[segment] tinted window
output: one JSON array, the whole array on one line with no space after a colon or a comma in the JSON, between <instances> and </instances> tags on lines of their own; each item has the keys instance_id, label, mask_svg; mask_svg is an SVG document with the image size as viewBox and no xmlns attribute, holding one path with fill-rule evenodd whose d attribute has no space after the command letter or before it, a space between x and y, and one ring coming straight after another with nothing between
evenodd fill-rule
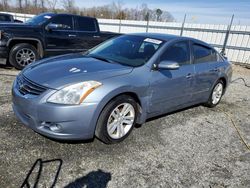
<instances>
[{"instance_id":1,"label":"tinted window","mask_svg":"<svg viewBox=\"0 0 250 188\"><path fill-rule=\"evenodd\" d=\"M98 30L96 28L95 20L93 19L81 17L77 17L78 23L77 21L78 25L78 30L83 31L94 31Z\"/></svg>"},{"instance_id":2,"label":"tinted window","mask_svg":"<svg viewBox=\"0 0 250 188\"><path fill-rule=\"evenodd\" d=\"M10 22L11 20L11 16L5 15L0 15L0 22Z\"/></svg>"},{"instance_id":3,"label":"tinted window","mask_svg":"<svg viewBox=\"0 0 250 188\"><path fill-rule=\"evenodd\" d=\"M133 66L133 67L140 66L146 63L155 53L162 45L165 42L160 40L156 39L142 37L142 36L125 35L117 38L112 39L108 41L107 41L93 49L92 50L88 55L94 57L100 57L116 62L126 65Z\"/></svg>"},{"instance_id":4,"label":"tinted window","mask_svg":"<svg viewBox=\"0 0 250 188\"><path fill-rule=\"evenodd\" d=\"M189 64L190 62L190 53L189 46L188 42L179 42L175 44L167 49L164 53L160 59L162 61L173 61L179 63L180 65Z\"/></svg>"},{"instance_id":5,"label":"tinted window","mask_svg":"<svg viewBox=\"0 0 250 188\"><path fill-rule=\"evenodd\" d=\"M194 63L202 63L206 62L217 61L217 53L216 51L212 49L201 45L195 44L193 45L194 57Z\"/></svg>"},{"instance_id":6,"label":"tinted window","mask_svg":"<svg viewBox=\"0 0 250 188\"><path fill-rule=\"evenodd\" d=\"M37 25L41 25L47 21L51 19L52 19L52 17L56 14L52 13L43 13L45 14L41 14L32 18L25 22L26 24Z\"/></svg>"},{"instance_id":7,"label":"tinted window","mask_svg":"<svg viewBox=\"0 0 250 188\"><path fill-rule=\"evenodd\" d=\"M59 29L67 30L71 30L73 29L73 25L72 18L71 16L57 16L49 23L53 24L57 24L59 25Z\"/></svg>"}]
</instances>

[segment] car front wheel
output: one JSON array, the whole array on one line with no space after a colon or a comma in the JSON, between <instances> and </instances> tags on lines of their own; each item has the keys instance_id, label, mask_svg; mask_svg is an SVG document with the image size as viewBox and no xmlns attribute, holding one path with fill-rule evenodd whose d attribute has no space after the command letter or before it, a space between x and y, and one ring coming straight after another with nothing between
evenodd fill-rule
<instances>
[{"instance_id":1,"label":"car front wheel","mask_svg":"<svg viewBox=\"0 0 250 188\"><path fill-rule=\"evenodd\" d=\"M137 113L137 104L133 98L129 96L125 95L122 95L117 97L107 104L106 106L103 110L98 120L96 131L96 136L102 141L107 144L112 144L117 143L122 141L129 135L133 128L136 123Z\"/></svg>"},{"instance_id":2,"label":"car front wheel","mask_svg":"<svg viewBox=\"0 0 250 188\"><path fill-rule=\"evenodd\" d=\"M39 59L39 55L37 50L33 45L25 43L21 43L14 46L11 50L9 56L9 60L10 64L14 66L15 68L20 70L22 69L29 64L34 62L35 61Z\"/></svg>"}]
</instances>

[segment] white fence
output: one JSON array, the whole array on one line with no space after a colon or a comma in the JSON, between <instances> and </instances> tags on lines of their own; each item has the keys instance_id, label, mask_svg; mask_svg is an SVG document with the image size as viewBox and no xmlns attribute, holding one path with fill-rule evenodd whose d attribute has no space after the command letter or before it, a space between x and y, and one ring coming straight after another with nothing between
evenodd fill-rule
<instances>
[{"instance_id":1,"label":"white fence","mask_svg":"<svg viewBox=\"0 0 250 188\"><path fill-rule=\"evenodd\" d=\"M152 22L142 21L120 20L102 19L98 19L100 26L100 30L107 31L125 33L148 32L161 33L165 33L169 34L180 35L182 30L183 34L181 35L199 39L204 41L216 47L219 51L222 49L228 30L228 25L199 24L185 23L183 28L182 23L170 22ZM232 25L228 39L225 52L227 57L230 61L245 64L250 64L250 26ZM35 15L23 14L10 13L14 15L15 19L23 20L24 21L34 16Z\"/></svg>"}]
</instances>

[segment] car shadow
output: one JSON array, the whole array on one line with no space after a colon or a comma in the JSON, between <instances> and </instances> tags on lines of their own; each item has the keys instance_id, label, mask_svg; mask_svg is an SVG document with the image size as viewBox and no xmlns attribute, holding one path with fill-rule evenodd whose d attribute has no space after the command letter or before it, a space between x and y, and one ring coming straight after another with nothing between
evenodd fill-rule
<instances>
[{"instance_id":1,"label":"car shadow","mask_svg":"<svg viewBox=\"0 0 250 188\"><path fill-rule=\"evenodd\" d=\"M154 121L158 119L162 118L169 115L175 114L181 112L197 107L201 106L203 104L195 104L197 105L193 105L182 109L177 110L167 113L163 114L147 119L146 122L149 122ZM141 128L143 124L136 124L135 128Z\"/></svg>"},{"instance_id":2,"label":"car shadow","mask_svg":"<svg viewBox=\"0 0 250 188\"><path fill-rule=\"evenodd\" d=\"M94 171L93 171L87 174L87 175L77 179L74 181L65 186L65 188L80 188L84 187L91 188L106 188L108 183L111 179L111 173L107 172L105 172L99 169L100 170Z\"/></svg>"},{"instance_id":3,"label":"car shadow","mask_svg":"<svg viewBox=\"0 0 250 188\"><path fill-rule=\"evenodd\" d=\"M50 187L51 188L55 187L62 167L63 162L61 159L57 159L47 160L37 159L30 169L25 178L21 186L19 187L23 188L27 188L25 187L32 188L30 187L35 188L43 186L42 184L38 181L42 179L43 183L45 182L46 183L46 187ZM75 179L74 181L65 186L65 188L80 188L84 187L91 188L106 188L108 183L111 179L111 173L98 169L97 171L92 171L90 172L86 175L80 178ZM49 177L45 177L43 172L47 170L45 169L44 171L44 165L47 165L47 167L51 167L54 166L53 170L50 170L49 175L50 173Z\"/></svg>"},{"instance_id":4,"label":"car shadow","mask_svg":"<svg viewBox=\"0 0 250 188\"><path fill-rule=\"evenodd\" d=\"M6 64L8 65L2 64L0 64L0 68L5 69L14 69L14 67L10 65Z\"/></svg>"},{"instance_id":5,"label":"car shadow","mask_svg":"<svg viewBox=\"0 0 250 188\"><path fill-rule=\"evenodd\" d=\"M56 139L49 137L46 136L39 133L38 133L39 135L54 142L60 143L63 144L83 144L92 143L95 139L95 137L91 138L92 139L82 140L64 140Z\"/></svg>"}]
</instances>

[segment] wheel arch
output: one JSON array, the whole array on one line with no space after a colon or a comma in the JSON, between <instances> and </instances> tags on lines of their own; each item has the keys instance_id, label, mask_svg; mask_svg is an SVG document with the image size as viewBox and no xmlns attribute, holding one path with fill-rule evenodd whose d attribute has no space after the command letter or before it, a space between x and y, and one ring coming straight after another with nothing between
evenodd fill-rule
<instances>
[{"instance_id":1,"label":"wheel arch","mask_svg":"<svg viewBox=\"0 0 250 188\"><path fill-rule=\"evenodd\" d=\"M133 98L137 104L138 115L137 122L140 122L140 118L141 118L143 112L142 111L142 102L139 97L137 93L133 91L125 91L117 93L116 93L108 97L108 99L106 99L105 104L106 105L103 105L101 112L103 111L103 110L110 101L114 100L114 98L124 95L125 95L129 96Z\"/></svg>"},{"instance_id":2,"label":"wheel arch","mask_svg":"<svg viewBox=\"0 0 250 188\"><path fill-rule=\"evenodd\" d=\"M137 108L138 112L136 123L141 124L143 124L146 120L146 105L145 100L141 98L139 94L130 87L120 87L122 88L117 88L117 89L110 92L104 97L102 99L99 103L97 107L91 123L93 125L94 129L93 131L96 132L97 128L97 123L100 116L107 104L115 98L122 95L127 95L131 97L136 101L138 109Z\"/></svg>"},{"instance_id":3,"label":"wheel arch","mask_svg":"<svg viewBox=\"0 0 250 188\"><path fill-rule=\"evenodd\" d=\"M38 39L34 38L14 38L10 39L7 43L7 45L10 51L14 45L15 46L17 44L26 43L34 46L37 50L41 58L42 57L44 56L44 50L42 42Z\"/></svg>"}]
</instances>

